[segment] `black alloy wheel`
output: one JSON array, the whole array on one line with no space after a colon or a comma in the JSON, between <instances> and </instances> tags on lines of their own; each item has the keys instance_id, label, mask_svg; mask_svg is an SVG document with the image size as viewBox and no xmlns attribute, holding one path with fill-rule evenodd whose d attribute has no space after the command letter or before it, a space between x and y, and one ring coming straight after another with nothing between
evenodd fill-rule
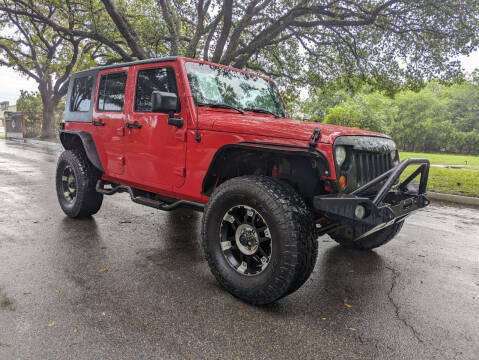
<instances>
[{"instance_id":1,"label":"black alloy wheel","mask_svg":"<svg viewBox=\"0 0 479 360\"><path fill-rule=\"evenodd\" d=\"M67 165L63 170L62 176L61 178L63 194L64 197L67 202L72 203L75 201L77 188L77 183L75 175L73 170L71 166Z\"/></svg>"},{"instance_id":2,"label":"black alloy wheel","mask_svg":"<svg viewBox=\"0 0 479 360\"><path fill-rule=\"evenodd\" d=\"M249 276L257 275L263 272L267 267L271 260L272 250L272 243L270 230L266 222L256 209L245 205L237 205L228 210L223 217L221 225L220 234L221 248L226 259L231 267L241 274Z\"/></svg>"}]
</instances>

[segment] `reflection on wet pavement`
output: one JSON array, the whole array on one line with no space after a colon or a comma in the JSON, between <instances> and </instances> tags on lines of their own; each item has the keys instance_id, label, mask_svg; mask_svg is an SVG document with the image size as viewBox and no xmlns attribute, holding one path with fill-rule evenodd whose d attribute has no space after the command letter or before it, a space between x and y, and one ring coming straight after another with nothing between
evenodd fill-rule
<instances>
[{"instance_id":1,"label":"reflection on wet pavement","mask_svg":"<svg viewBox=\"0 0 479 360\"><path fill-rule=\"evenodd\" d=\"M408 218L403 230L391 243L373 252L352 251L339 247L327 236L319 238L320 250L317 265L311 277L299 291L269 306L254 307L237 300L219 287L203 260L199 237L201 214L188 209L161 212L132 203L125 194L106 197L101 211L92 218L78 221L65 217L58 206L54 189L54 174L57 153L0 141L0 359L81 359L217 358L338 359L377 358L432 359L474 359L479 350L479 330L477 324L479 309L479 210L434 205Z\"/></svg>"}]
</instances>

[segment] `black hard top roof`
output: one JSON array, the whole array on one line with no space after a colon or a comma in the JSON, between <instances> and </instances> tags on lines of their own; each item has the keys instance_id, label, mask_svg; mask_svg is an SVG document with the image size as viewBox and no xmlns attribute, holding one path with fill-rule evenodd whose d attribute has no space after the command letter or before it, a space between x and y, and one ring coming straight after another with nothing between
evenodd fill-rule
<instances>
[{"instance_id":1,"label":"black hard top roof","mask_svg":"<svg viewBox=\"0 0 479 360\"><path fill-rule=\"evenodd\" d=\"M180 56L171 56L167 57L157 58L152 58L140 60L129 62L124 63L120 63L109 65L92 68L75 73L75 74L79 74L87 72L91 72L95 71L96 72L102 70L116 68L121 67L138 65L143 64L165 62L175 61Z\"/></svg>"}]
</instances>

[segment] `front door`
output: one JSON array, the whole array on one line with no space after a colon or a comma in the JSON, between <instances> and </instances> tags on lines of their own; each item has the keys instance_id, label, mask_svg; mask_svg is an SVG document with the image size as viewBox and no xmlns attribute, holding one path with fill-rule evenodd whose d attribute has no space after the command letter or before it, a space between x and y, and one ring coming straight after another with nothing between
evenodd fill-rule
<instances>
[{"instance_id":1,"label":"front door","mask_svg":"<svg viewBox=\"0 0 479 360\"><path fill-rule=\"evenodd\" d=\"M125 179L125 157L124 153L125 139L125 126L126 116L124 111L128 103L126 93L129 68L125 67L101 71L98 76L97 87L93 117L93 124L95 128L96 145L107 177Z\"/></svg>"},{"instance_id":2,"label":"front door","mask_svg":"<svg viewBox=\"0 0 479 360\"><path fill-rule=\"evenodd\" d=\"M166 190L170 191L184 184L186 173L185 165L186 149L186 128L185 107L180 104L176 116L182 116L185 120L183 127L179 128L168 124L168 114L152 113L151 95L153 91L171 92L176 93L179 100L178 87L179 80L175 67L176 63L162 63L160 64L152 64L138 65L133 68L133 75L136 80L135 85L135 94L128 115L126 133L125 152L128 177L138 184L147 186L153 189Z\"/></svg>"}]
</instances>

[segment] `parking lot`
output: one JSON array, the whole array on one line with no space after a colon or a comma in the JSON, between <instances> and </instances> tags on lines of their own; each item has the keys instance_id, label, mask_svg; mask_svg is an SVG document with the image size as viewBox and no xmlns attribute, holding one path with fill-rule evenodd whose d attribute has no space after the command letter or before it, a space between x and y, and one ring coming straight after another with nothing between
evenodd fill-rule
<instances>
[{"instance_id":1,"label":"parking lot","mask_svg":"<svg viewBox=\"0 0 479 360\"><path fill-rule=\"evenodd\" d=\"M91 219L75 221L66 217L58 205L53 183L58 150L0 140L0 359L270 359L478 359L479 350L479 210L434 204L410 217L399 235L389 244L372 252L345 250L326 236L319 239L319 256L313 275L300 290L272 305L256 307L241 302L219 287L202 258L199 235L200 213L186 209L166 213L132 203L126 194L105 198L102 209Z\"/></svg>"}]
</instances>

